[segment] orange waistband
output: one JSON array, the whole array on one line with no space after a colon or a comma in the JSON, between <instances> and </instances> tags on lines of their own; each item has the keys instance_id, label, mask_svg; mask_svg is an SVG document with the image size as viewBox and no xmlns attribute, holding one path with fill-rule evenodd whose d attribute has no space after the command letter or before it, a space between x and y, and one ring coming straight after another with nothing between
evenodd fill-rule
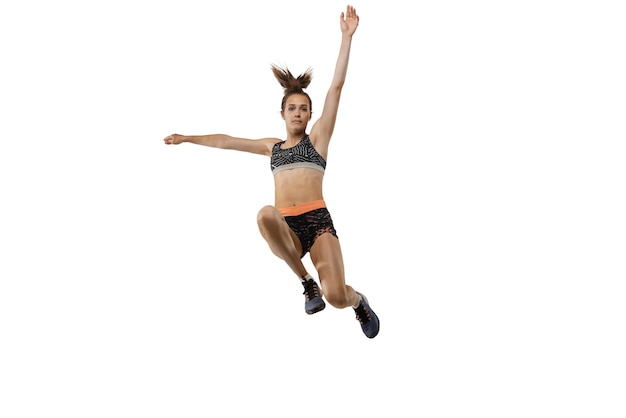
<instances>
[{"instance_id":1,"label":"orange waistband","mask_svg":"<svg viewBox=\"0 0 626 418\"><path fill-rule=\"evenodd\" d=\"M310 211L317 209L326 208L325 200L321 199L301 204L282 208L276 208L283 216L297 216Z\"/></svg>"}]
</instances>

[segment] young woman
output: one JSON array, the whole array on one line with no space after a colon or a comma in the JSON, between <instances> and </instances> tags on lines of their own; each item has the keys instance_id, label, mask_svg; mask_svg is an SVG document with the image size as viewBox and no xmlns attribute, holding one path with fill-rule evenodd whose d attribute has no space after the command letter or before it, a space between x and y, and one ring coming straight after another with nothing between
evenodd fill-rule
<instances>
[{"instance_id":1,"label":"young woman","mask_svg":"<svg viewBox=\"0 0 626 418\"><path fill-rule=\"evenodd\" d=\"M348 6L346 12L340 15L341 45L333 79L325 100L322 113L307 135L306 128L312 116L312 101L304 90L313 79L310 69L296 78L288 69L272 66L273 74L285 90L281 105L281 114L286 126L287 136L285 141L275 138L249 139L218 134L196 136L170 135L164 139L166 144L178 144L186 142L217 148L249 152L270 157L275 186L275 206L265 206L258 213L257 221L260 232L275 255L284 260L304 285L305 310L309 315L325 309L323 297L335 308L353 307L365 335L372 339L379 333L379 320L364 296L345 283L343 259L337 234L323 198L322 185L329 144L334 128L342 89L346 76L352 39L360 19L352 6ZM319 276L321 291L314 279L307 271L301 260L307 252Z\"/></svg>"}]
</instances>

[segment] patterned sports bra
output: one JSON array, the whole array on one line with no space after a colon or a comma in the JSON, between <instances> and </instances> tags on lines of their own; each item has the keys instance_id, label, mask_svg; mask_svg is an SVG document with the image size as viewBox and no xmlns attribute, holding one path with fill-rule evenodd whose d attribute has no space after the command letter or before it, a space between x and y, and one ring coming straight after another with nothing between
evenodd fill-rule
<instances>
[{"instance_id":1,"label":"patterned sports bra","mask_svg":"<svg viewBox=\"0 0 626 418\"><path fill-rule=\"evenodd\" d=\"M326 160L315 150L307 134L298 144L291 148L281 149L280 147L285 141L278 142L272 147L271 162L271 168L274 176L282 171L298 168L311 168L324 173L326 165Z\"/></svg>"}]
</instances>

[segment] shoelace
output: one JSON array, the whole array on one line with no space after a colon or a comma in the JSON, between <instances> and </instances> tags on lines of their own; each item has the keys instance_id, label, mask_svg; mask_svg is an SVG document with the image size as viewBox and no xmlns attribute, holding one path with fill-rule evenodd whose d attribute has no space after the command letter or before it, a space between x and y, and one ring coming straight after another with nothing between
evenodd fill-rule
<instances>
[{"instance_id":1,"label":"shoelace","mask_svg":"<svg viewBox=\"0 0 626 418\"><path fill-rule=\"evenodd\" d=\"M366 309L364 304L362 303L356 308L355 309L356 317L360 323L360 324L364 324L365 322L369 322L371 319L371 317L368 310Z\"/></svg>"},{"instance_id":2,"label":"shoelace","mask_svg":"<svg viewBox=\"0 0 626 418\"><path fill-rule=\"evenodd\" d=\"M316 283L312 280L307 280L304 284L304 289L305 287L303 294L304 294L307 301L309 301L313 299L314 298L319 297L319 288L318 288Z\"/></svg>"}]
</instances>

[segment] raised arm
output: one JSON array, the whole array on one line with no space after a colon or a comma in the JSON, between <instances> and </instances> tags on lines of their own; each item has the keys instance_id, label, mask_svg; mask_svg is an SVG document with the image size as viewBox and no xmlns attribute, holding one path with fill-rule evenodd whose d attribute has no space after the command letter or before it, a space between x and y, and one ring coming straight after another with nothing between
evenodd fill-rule
<instances>
[{"instance_id":1,"label":"raised arm","mask_svg":"<svg viewBox=\"0 0 626 418\"><path fill-rule=\"evenodd\" d=\"M163 139L166 145L177 145L186 142L221 149L227 149L246 152L268 156L271 155L272 146L281 139L273 138L251 139L235 137L223 134L198 135L192 136L187 136L176 134L172 134Z\"/></svg>"},{"instance_id":2,"label":"raised arm","mask_svg":"<svg viewBox=\"0 0 626 418\"><path fill-rule=\"evenodd\" d=\"M340 27L342 35L340 48L333 78L329 89L326 96L321 116L313 126L310 137L317 149L325 155L327 150L328 144L333 132L336 120L341 93L346 77L350 53L352 38L359 24L359 18L354 7L348 5L346 12L342 12L340 18Z\"/></svg>"}]
</instances>

